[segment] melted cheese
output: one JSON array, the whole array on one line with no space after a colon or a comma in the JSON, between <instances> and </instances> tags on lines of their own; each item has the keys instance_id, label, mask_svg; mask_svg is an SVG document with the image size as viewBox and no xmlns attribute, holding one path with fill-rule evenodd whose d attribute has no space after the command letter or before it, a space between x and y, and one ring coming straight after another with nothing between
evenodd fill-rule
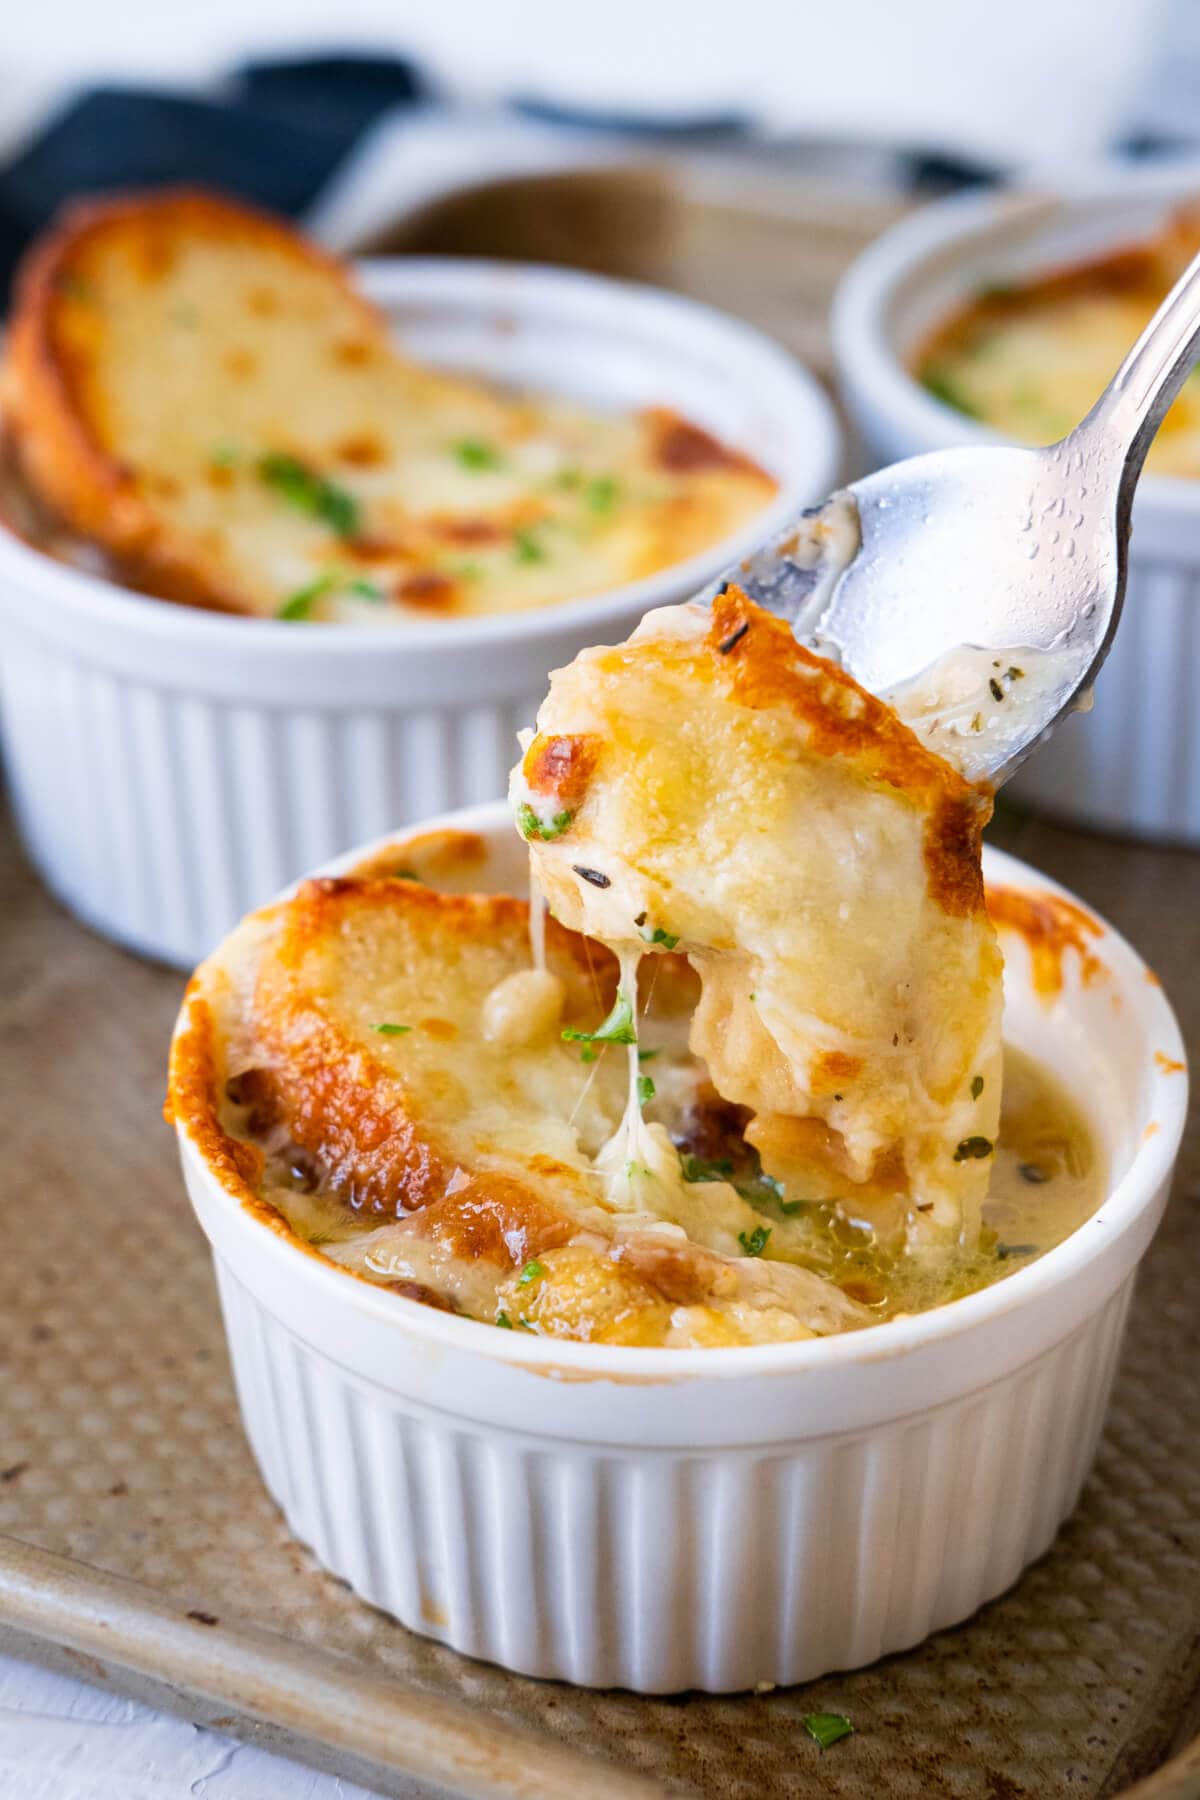
<instances>
[{"instance_id":1,"label":"melted cheese","mask_svg":"<svg viewBox=\"0 0 1200 1800\"><path fill-rule=\"evenodd\" d=\"M540 882L556 917L624 954L681 946L701 978L690 1041L722 1096L754 1114L745 1134L770 1174L809 1199L830 1200L915 1244L933 1237L974 1241L996 1136L1000 1098L1000 956L982 904L978 838L990 804L848 677L796 646L787 628L732 590L707 611L689 606L650 614L624 647L587 652L555 677L512 789Z\"/></svg>"},{"instance_id":2,"label":"melted cheese","mask_svg":"<svg viewBox=\"0 0 1200 1800\"><path fill-rule=\"evenodd\" d=\"M912 367L925 386L948 404L979 419L1011 439L1037 445L1051 443L1066 435L1083 419L1200 244L1200 218L1193 214L1173 220L1155 239L1024 283L989 287L939 325L918 348ZM1193 478L1200 476L1200 375L1192 374L1167 416L1146 458L1149 472Z\"/></svg>"}]
</instances>

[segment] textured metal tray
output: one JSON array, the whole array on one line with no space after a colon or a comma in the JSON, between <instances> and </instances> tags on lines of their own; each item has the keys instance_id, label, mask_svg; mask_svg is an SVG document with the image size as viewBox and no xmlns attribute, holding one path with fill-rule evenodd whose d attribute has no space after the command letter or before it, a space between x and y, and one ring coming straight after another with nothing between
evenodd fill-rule
<instances>
[{"instance_id":1,"label":"textured metal tray","mask_svg":"<svg viewBox=\"0 0 1200 1800\"><path fill-rule=\"evenodd\" d=\"M388 1793L631 1797L664 1792L752 1800L802 1793L826 1800L876 1793L962 1800L1109 1796L1128 1789L1163 1800L1200 1793L1200 1755L1162 1767L1200 1728L1200 1136L1193 1123L1173 1204L1140 1283L1119 1384L1097 1469L1053 1550L1011 1591L967 1624L904 1656L800 1690L729 1699L651 1700L578 1691L509 1676L408 1634L320 1571L289 1535L259 1481L240 1432L206 1250L182 1194L171 1136L158 1119L164 1052L181 982L102 943L66 917L35 883L7 837L0 848L0 1050L7 1135L0 1296L0 1642L244 1735L256 1736ZM1166 981L1191 1036L1200 1024L1200 857L1104 842L1006 817L1000 839L1075 887L1136 940ZM816 1709L848 1712L857 1733L824 1753L805 1735L801 1716Z\"/></svg>"}]
</instances>

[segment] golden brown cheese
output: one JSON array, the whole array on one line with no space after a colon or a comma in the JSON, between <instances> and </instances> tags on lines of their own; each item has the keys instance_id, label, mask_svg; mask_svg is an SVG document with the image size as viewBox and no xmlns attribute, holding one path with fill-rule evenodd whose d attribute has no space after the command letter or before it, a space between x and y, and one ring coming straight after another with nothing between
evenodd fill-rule
<instances>
[{"instance_id":1,"label":"golden brown cheese","mask_svg":"<svg viewBox=\"0 0 1200 1800\"><path fill-rule=\"evenodd\" d=\"M936 397L1018 441L1044 445L1066 435L1085 416L1179 275L1200 248L1200 212L1178 215L1152 240L1021 283L991 285L940 323L917 348L912 365L919 379ZM1148 454L1150 472L1193 478L1200 476L1200 378L1193 374L1171 408Z\"/></svg>"},{"instance_id":2,"label":"golden brown cheese","mask_svg":"<svg viewBox=\"0 0 1200 1800\"><path fill-rule=\"evenodd\" d=\"M527 609L607 590L672 565L731 534L771 500L776 483L748 459L667 410L605 414L541 395L515 394L408 362L392 342L386 319L356 291L347 271L277 220L208 193L177 190L73 207L27 257L19 273L3 368L3 403L11 451L51 547L64 534L105 553L113 577L170 599L293 621L383 622Z\"/></svg>"},{"instance_id":3,"label":"golden brown cheese","mask_svg":"<svg viewBox=\"0 0 1200 1800\"><path fill-rule=\"evenodd\" d=\"M624 646L587 651L555 676L511 792L552 915L628 957L681 948L701 977L690 1043L721 1095L754 1115L745 1132L769 1175L813 1199L839 1198L843 1208L915 1243L933 1237L975 1239L997 1133L1000 1099L1001 957L983 903L979 845L991 798L930 752L892 712L846 675L796 644L787 626L730 588L709 611L692 605L650 613Z\"/></svg>"},{"instance_id":4,"label":"golden brown cheese","mask_svg":"<svg viewBox=\"0 0 1200 1800\"><path fill-rule=\"evenodd\" d=\"M259 1213L346 1269L408 1297L427 1298L485 1321L597 1341L674 1345L776 1341L866 1322L863 1309L808 1267L748 1259L738 1241L760 1222L753 1203L725 1182L678 1184L691 1229L668 1217L612 1206L596 1162L621 1120L627 1076L619 1051L599 1052L561 1033L595 1030L613 1000L616 973L608 953L551 924L544 971L530 968L527 904L504 896L438 893L407 877L370 876L305 883L293 899L247 921L196 977L173 1059L170 1107L222 1180ZM666 1126L686 1141L711 1106L701 1075L669 1029L695 1002L694 980L682 966L653 997L656 1028L662 1031L656 1152L679 1163ZM804 1241L806 1221L783 1234Z\"/></svg>"}]
</instances>

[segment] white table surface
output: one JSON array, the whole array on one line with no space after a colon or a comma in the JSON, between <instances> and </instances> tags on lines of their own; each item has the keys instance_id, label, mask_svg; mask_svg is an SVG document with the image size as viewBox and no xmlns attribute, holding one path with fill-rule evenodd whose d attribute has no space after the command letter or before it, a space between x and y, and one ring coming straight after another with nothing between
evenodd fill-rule
<instances>
[{"instance_id":1,"label":"white table surface","mask_svg":"<svg viewBox=\"0 0 1200 1800\"><path fill-rule=\"evenodd\" d=\"M366 1789L209 1730L192 1725L68 1677L0 1655L0 1800L375 1800Z\"/></svg>"}]
</instances>

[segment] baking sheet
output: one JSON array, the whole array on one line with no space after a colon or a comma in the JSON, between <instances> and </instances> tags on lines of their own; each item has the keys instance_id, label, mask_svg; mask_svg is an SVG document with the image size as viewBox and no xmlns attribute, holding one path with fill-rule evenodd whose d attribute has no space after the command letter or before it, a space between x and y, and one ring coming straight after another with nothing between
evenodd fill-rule
<instances>
[{"instance_id":1,"label":"baking sheet","mask_svg":"<svg viewBox=\"0 0 1200 1800\"><path fill-rule=\"evenodd\" d=\"M651 1699L585 1692L506 1675L411 1635L356 1599L292 1541L260 1483L240 1433L206 1249L183 1198L171 1135L159 1120L165 1050L181 981L96 940L44 895L6 834L0 844L0 1034L7 1142L0 1291L0 1596L1 1641L240 1734L255 1736L394 1795L440 1792L529 1796L691 1794L725 1800L886 1795L982 1800L1116 1795L1146 1776L1155 1799L1200 1794L1200 1758L1155 1775L1200 1729L1200 1142L1193 1120L1176 1195L1141 1280L1118 1389L1095 1474L1054 1548L1006 1597L913 1653L798 1690L731 1699ZM1200 857L1105 842L1007 816L999 840L1072 885L1138 942L1167 984L1190 1037L1200 1025ZM846 1711L857 1733L823 1753L803 1730L804 1713Z\"/></svg>"}]
</instances>

